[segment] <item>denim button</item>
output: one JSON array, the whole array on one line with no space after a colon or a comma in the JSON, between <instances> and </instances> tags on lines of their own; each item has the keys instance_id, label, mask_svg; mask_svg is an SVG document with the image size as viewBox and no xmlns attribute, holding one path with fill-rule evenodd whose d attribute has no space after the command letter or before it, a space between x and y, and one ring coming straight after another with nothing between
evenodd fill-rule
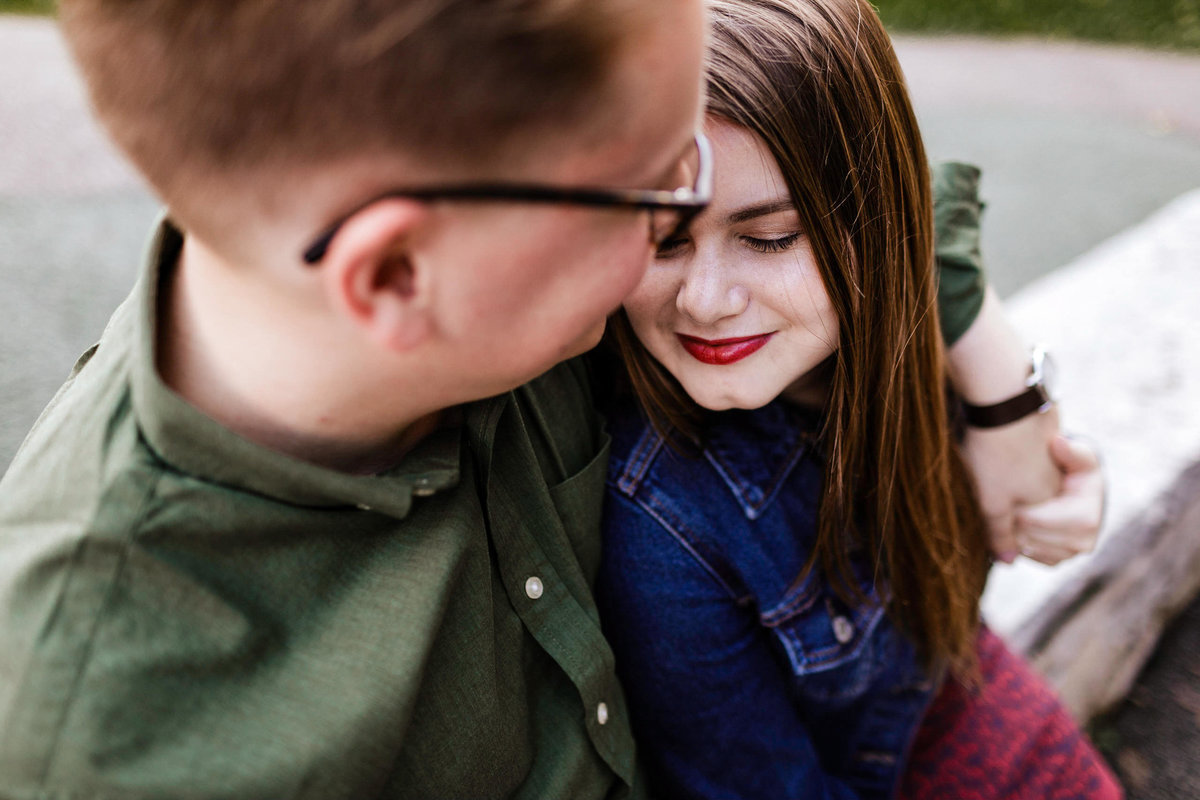
<instances>
[{"instance_id":1,"label":"denim button","mask_svg":"<svg viewBox=\"0 0 1200 800\"><path fill-rule=\"evenodd\" d=\"M544 588L541 579L535 576L528 578L525 584L525 592L530 599L537 600L543 595Z\"/></svg>"},{"instance_id":2,"label":"denim button","mask_svg":"<svg viewBox=\"0 0 1200 800\"><path fill-rule=\"evenodd\" d=\"M853 637L855 632L854 627L850 620L843 616L839 616L833 619L832 626L835 637L839 643L844 644L848 643Z\"/></svg>"},{"instance_id":3,"label":"denim button","mask_svg":"<svg viewBox=\"0 0 1200 800\"><path fill-rule=\"evenodd\" d=\"M609 712L606 703L600 702L597 707L597 721L602 726L606 724L609 718Z\"/></svg>"}]
</instances>

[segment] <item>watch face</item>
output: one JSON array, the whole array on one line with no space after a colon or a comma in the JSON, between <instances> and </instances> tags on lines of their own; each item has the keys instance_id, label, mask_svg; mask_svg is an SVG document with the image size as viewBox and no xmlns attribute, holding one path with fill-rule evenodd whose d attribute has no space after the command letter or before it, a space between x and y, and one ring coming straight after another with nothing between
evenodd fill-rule
<instances>
[{"instance_id":1,"label":"watch face","mask_svg":"<svg viewBox=\"0 0 1200 800\"><path fill-rule=\"evenodd\" d=\"M1058 402L1058 380L1056 364L1048 351L1043 347L1038 346L1033 353L1035 378L1040 385L1048 402Z\"/></svg>"}]
</instances>

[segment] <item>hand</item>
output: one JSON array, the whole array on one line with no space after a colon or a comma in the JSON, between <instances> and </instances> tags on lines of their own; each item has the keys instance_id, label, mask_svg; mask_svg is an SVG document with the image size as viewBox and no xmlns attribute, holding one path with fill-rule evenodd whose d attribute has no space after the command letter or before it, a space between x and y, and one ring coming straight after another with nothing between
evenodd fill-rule
<instances>
[{"instance_id":1,"label":"hand","mask_svg":"<svg viewBox=\"0 0 1200 800\"><path fill-rule=\"evenodd\" d=\"M974 479L977 495L987 521L990 549L999 560L1010 563L1021 553L1048 565L1095 547L1103 508L1103 478L1095 451L1086 445L1060 436L1058 410L1054 407L1006 425L991 429L966 428L961 451ZM988 288L977 318L947 353L947 366L953 387L966 400L977 405L997 404L1022 390L1029 372L1028 350L1005 316L993 289Z\"/></svg>"},{"instance_id":2,"label":"hand","mask_svg":"<svg viewBox=\"0 0 1200 800\"><path fill-rule=\"evenodd\" d=\"M974 479L977 495L987 522L990 548L997 559L1010 564L1018 556L1021 547L1016 534L1016 513L1019 508L1048 501L1058 496L1062 488L1063 473L1051 456L1051 445L1059 431L1058 413L1056 407L1002 427L985 429L967 427L962 445L962 453Z\"/></svg>"},{"instance_id":3,"label":"hand","mask_svg":"<svg viewBox=\"0 0 1200 800\"><path fill-rule=\"evenodd\" d=\"M1105 487L1102 468L1096 450L1086 443L1060 434L1051 441L1050 454L1063 473L1061 490L1058 495L1044 502L1020 508L1015 515L1014 534L1022 554L1044 564L1053 565L1078 554L1094 550L1103 520Z\"/></svg>"}]
</instances>

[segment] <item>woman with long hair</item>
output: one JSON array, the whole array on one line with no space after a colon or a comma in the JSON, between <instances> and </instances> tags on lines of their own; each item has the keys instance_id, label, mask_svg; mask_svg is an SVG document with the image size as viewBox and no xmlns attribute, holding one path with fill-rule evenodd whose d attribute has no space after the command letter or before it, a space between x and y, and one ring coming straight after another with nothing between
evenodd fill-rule
<instances>
[{"instance_id":1,"label":"woman with long hair","mask_svg":"<svg viewBox=\"0 0 1200 800\"><path fill-rule=\"evenodd\" d=\"M875 12L865 0L713 0L706 130L717 158L714 202L680 238L668 241L610 329L638 401L613 408L613 447L598 597L652 785L662 797L787 797L1106 798L1120 796L1112 777L1049 689L980 622L979 602L991 560L980 506L956 442L936 300L931 175L899 65Z\"/></svg>"}]
</instances>

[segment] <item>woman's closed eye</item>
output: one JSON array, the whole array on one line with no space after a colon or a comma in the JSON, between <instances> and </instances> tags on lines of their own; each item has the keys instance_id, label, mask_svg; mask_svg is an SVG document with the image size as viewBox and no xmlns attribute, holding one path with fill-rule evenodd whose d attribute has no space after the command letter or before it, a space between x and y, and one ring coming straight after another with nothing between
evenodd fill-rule
<instances>
[{"instance_id":1,"label":"woman's closed eye","mask_svg":"<svg viewBox=\"0 0 1200 800\"><path fill-rule=\"evenodd\" d=\"M750 248L763 253L772 253L787 250L794 246L802 236L799 232L783 236L767 238L763 237L744 236L738 237Z\"/></svg>"},{"instance_id":2,"label":"woman's closed eye","mask_svg":"<svg viewBox=\"0 0 1200 800\"><path fill-rule=\"evenodd\" d=\"M736 238L753 250L764 253L774 253L788 250L797 244L802 236L800 232L779 236L761 237L755 236L741 235ZM658 247L655 254L655 259L670 259L681 255L691 242L690 236L683 236L662 242Z\"/></svg>"}]
</instances>

